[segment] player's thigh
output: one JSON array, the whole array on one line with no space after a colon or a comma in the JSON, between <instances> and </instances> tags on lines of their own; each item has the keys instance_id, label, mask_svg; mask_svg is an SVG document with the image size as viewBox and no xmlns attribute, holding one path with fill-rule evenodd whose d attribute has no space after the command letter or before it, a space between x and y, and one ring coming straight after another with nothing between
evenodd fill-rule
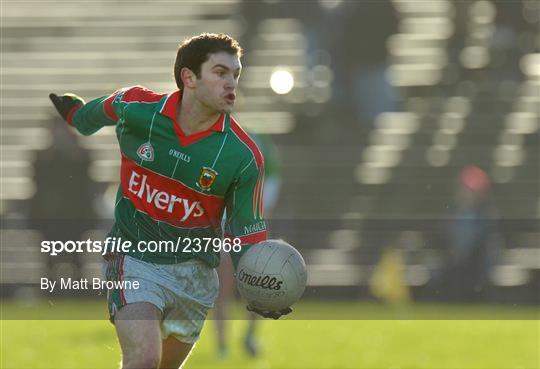
<instances>
[{"instance_id":1,"label":"player's thigh","mask_svg":"<svg viewBox=\"0 0 540 369\"><path fill-rule=\"evenodd\" d=\"M169 336L168 338L162 341L162 357L160 367L160 369L177 369L184 363L192 349L195 344L190 344L182 342L178 340L172 336Z\"/></svg>"},{"instance_id":2,"label":"player's thigh","mask_svg":"<svg viewBox=\"0 0 540 369\"><path fill-rule=\"evenodd\" d=\"M161 316L161 312L157 307L150 303L145 302L129 303L122 307L115 315L114 322L121 348L124 361L132 361L152 357L157 357L158 363L161 352L161 332L160 328Z\"/></svg>"}]
</instances>

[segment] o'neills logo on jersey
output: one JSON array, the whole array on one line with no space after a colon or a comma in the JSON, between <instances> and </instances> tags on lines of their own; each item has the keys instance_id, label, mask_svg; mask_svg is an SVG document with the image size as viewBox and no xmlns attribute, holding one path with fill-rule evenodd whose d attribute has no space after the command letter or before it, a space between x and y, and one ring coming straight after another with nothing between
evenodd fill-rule
<instances>
[{"instance_id":1,"label":"o'neills logo on jersey","mask_svg":"<svg viewBox=\"0 0 540 369\"><path fill-rule=\"evenodd\" d=\"M148 141L147 143L143 143L137 150L137 154L142 160L149 161L153 161L154 159L154 150L152 146Z\"/></svg>"},{"instance_id":2,"label":"o'neills logo on jersey","mask_svg":"<svg viewBox=\"0 0 540 369\"><path fill-rule=\"evenodd\" d=\"M123 194L134 206L138 210L157 220L181 227L219 227L223 215L224 201L222 197L202 194L187 186L179 181L152 171L139 165L127 157L122 156L121 178L122 190Z\"/></svg>"},{"instance_id":3,"label":"o'neills logo on jersey","mask_svg":"<svg viewBox=\"0 0 540 369\"><path fill-rule=\"evenodd\" d=\"M238 280L251 286L255 286L260 287L264 289L276 290L280 290L282 285L283 281L279 280L275 277L271 277L267 275L263 276L259 275L253 275L247 272L243 269L241 269L238 274Z\"/></svg>"},{"instance_id":4,"label":"o'neills logo on jersey","mask_svg":"<svg viewBox=\"0 0 540 369\"><path fill-rule=\"evenodd\" d=\"M197 184L201 189L205 191L209 190L215 181L216 178L218 174L214 169L208 167L204 167L201 169L201 173L198 181Z\"/></svg>"}]
</instances>

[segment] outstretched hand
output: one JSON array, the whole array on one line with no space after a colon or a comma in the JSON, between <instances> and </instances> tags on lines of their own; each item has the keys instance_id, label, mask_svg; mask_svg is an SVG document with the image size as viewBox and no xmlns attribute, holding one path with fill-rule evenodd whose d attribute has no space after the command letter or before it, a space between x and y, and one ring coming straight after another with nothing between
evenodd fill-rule
<instances>
[{"instance_id":1,"label":"outstretched hand","mask_svg":"<svg viewBox=\"0 0 540 369\"><path fill-rule=\"evenodd\" d=\"M246 308L247 310L255 313L265 318L271 318L275 320L279 319L279 318L292 312L292 310L290 307L277 311L266 311L255 308L248 305Z\"/></svg>"},{"instance_id":2,"label":"outstretched hand","mask_svg":"<svg viewBox=\"0 0 540 369\"><path fill-rule=\"evenodd\" d=\"M69 93L59 96L53 93L50 93L49 96L56 109L62 117L65 120L69 122L71 117L76 110L85 104L84 100L78 96L73 94Z\"/></svg>"}]
</instances>

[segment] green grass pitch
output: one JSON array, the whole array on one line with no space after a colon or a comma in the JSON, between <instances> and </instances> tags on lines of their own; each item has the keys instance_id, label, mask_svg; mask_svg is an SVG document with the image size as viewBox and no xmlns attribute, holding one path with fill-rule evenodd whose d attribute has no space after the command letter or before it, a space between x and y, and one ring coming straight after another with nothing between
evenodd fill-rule
<instances>
[{"instance_id":1,"label":"green grass pitch","mask_svg":"<svg viewBox=\"0 0 540 369\"><path fill-rule=\"evenodd\" d=\"M401 368L470 368L503 369L539 368L540 354L540 325L538 308L517 309L474 306L415 305L399 309L364 303L326 303L306 302L296 306L295 317L277 321L261 321L258 330L263 353L258 359L249 358L242 350L242 336L246 322L241 320L230 321L231 335L229 356L224 360L217 359L213 320L207 321L202 337L184 368L192 369L235 368ZM103 303L94 301L38 305L28 308L10 302L2 304L1 341L1 368L118 368L120 355L113 328L107 321L96 317L96 312L103 312ZM74 310L97 320L44 320L69 318ZM236 307L234 318L243 315L240 307Z\"/></svg>"}]
</instances>

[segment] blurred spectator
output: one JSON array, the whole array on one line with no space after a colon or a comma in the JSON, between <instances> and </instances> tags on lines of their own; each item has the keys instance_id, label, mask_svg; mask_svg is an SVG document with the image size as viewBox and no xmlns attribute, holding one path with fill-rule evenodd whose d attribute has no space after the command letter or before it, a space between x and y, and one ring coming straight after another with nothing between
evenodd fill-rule
<instances>
[{"instance_id":1,"label":"blurred spectator","mask_svg":"<svg viewBox=\"0 0 540 369\"><path fill-rule=\"evenodd\" d=\"M490 273L496 262L496 257L501 243L499 234L498 213L491 200L491 182L489 177L483 170L476 166L466 166L460 173L454 201L454 206L447 231L448 249L444 283L447 288L449 298L464 301L476 301L487 297L490 284ZM442 293L446 294L443 289Z\"/></svg>"},{"instance_id":2,"label":"blurred spectator","mask_svg":"<svg viewBox=\"0 0 540 369\"><path fill-rule=\"evenodd\" d=\"M286 1L282 0L245 0L241 3L240 12L242 19L244 28L241 40L246 49L256 49L260 30L259 26L264 20L273 19L293 18L297 20L302 24L303 34L306 40L306 47L308 55L320 49L323 43L321 39L328 34L324 25L328 25L328 20L325 13L321 8L318 1L290 0ZM245 64L249 64L249 55L245 55ZM312 61L308 60L309 65Z\"/></svg>"},{"instance_id":3,"label":"blurred spectator","mask_svg":"<svg viewBox=\"0 0 540 369\"><path fill-rule=\"evenodd\" d=\"M524 20L524 14L527 10L523 6L522 1L513 1L495 0L494 3L496 13L495 22L495 32L493 40L492 52L501 68L497 69L498 75L494 78L518 81L521 79L521 72L519 66L519 62L522 55L526 53L524 50L520 50L520 37L526 34L528 24ZM528 52L533 52L533 50L529 50Z\"/></svg>"},{"instance_id":4,"label":"blurred spectator","mask_svg":"<svg viewBox=\"0 0 540 369\"><path fill-rule=\"evenodd\" d=\"M337 60L334 69L337 81L336 88L336 98L340 104L347 106L354 106L354 112L358 119L371 121L381 112L396 111L396 91L386 78L386 72L388 68L388 59L387 40L390 35L396 33L398 21L396 13L390 1L349 1L344 3L342 7L342 17L340 33L340 40L333 55Z\"/></svg>"},{"instance_id":5,"label":"blurred spectator","mask_svg":"<svg viewBox=\"0 0 540 369\"><path fill-rule=\"evenodd\" d=\"M37 191L30 204L29 222L31 227L40 231L45 240L59 240L64 242L70 240L80 240L83 233L92 227L95 217L94 211L91 206L94 190L93 183L88 176L89 157L86 151L78 147L77 140L63 121L53 119L50 123L51 128L52 142L49 148L39 153L34 164L35 172L35 179ZM65 277L79 278L82 266L80 253L63 254L48 257L47 267L50 278Z\"/></svg>"}]
</instances>

